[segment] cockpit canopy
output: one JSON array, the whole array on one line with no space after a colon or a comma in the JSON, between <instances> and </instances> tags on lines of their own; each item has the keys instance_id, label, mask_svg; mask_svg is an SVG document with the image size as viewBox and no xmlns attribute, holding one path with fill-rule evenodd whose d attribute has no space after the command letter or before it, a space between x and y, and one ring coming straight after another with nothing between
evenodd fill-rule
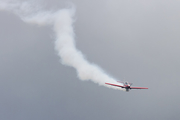
<instances>
[{"instance_id":1,"label":"cockpit canopy","mask_svg":"<svg viewBox=\"0 0 180 120\"><path fill-rule=\"evenodd\" d=\"M124 82L125 85L128 85L128 82Z\"/></svg>"}]
</instances>

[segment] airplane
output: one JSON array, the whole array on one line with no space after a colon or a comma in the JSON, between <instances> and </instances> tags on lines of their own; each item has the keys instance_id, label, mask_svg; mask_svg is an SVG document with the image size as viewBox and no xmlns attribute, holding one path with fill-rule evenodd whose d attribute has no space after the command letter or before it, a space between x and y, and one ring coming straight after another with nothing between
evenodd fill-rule
<instances>
[{"instance_id":1,"label":"airplane","mask_svg":"<svg viewBox=\"0 0 180 120\"><path fill-rule=\"evenodd\" d=\"M146 87L131 87L132 83L126 82L117 81L117 82L122 83L123 83L123 86L121 85L109 83L105 83L105 84L118 87L125 88L127 93L130 89L149 89Z\"/></svg>"}]
</instances>

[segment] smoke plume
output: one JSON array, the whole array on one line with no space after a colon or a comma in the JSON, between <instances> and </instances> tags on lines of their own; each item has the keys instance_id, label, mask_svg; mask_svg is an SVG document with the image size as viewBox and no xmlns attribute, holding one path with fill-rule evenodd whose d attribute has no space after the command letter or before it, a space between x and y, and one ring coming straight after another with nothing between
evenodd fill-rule
<instances>
[{"instance_id":1,"label":"smoke plume","mask_svg":"<svg viewBox=\"0 0 180 120\"><path fill-rule=\"evenodd\" d=\"M53 26L53 29L55 33L56 38L55 39L55 50L57 51L58 55L61 59L61 63L75 68L77 72L78 76L81 80L90 80L101 85L102 85L116 89L121 89L119 88L113 87L105 85L105 82L114 83L116 83L116 80L108 75L100 68L98 66L88 62L84 57L82 53L76 47L74 38L75 34L73 30L73 25L74 21L73 17L75 13L75 8L72 4L71 8L66 9L62 9L55 11L46 11L32 3L27 2L0 0L0 10L4 10L12 12L20 17L24 22L33 24L42 25L49 25Z\"/></svg>"}]
</instances>

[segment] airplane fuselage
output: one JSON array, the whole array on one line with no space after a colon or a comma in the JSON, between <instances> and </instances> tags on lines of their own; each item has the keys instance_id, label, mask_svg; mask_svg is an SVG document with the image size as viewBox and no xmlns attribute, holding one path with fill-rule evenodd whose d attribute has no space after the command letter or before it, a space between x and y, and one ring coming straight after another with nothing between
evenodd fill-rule
<instances>
[{"instance_id":1,"label":"airplane fuselage","mask_svg":"<svg viewBox=\"0 0 180 120\"><path fill-rule=\"evenodd\" d=\"M131 85L125 85L126 92L127 92L131 89L130 86Z\"/></svg>"}]
</instances>

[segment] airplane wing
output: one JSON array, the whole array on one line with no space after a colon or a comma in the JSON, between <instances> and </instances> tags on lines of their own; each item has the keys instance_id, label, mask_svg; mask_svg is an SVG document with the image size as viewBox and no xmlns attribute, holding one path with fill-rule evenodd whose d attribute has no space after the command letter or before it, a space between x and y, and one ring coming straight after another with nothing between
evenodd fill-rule
<instances>
[{"instance_id":1,"label":"airplane wing","mask_svg":"<svg viewBox=\"0 0 180 120\"><path fill-rule=\"evenodd\" d=\"M143 87L130 87L130 89L147 89L149 88Z\"/></svg>"},{"instance_id":2,"label":"airplane wing","mask_svg":"<svg viewBox=\"0 0 180 120\"><path fill-rule=\"evenodd\" d=\"M106 84L118 87L125 88L124 86L114 84L108 83L104 83Z\"/></svg>"}]
</instances>

